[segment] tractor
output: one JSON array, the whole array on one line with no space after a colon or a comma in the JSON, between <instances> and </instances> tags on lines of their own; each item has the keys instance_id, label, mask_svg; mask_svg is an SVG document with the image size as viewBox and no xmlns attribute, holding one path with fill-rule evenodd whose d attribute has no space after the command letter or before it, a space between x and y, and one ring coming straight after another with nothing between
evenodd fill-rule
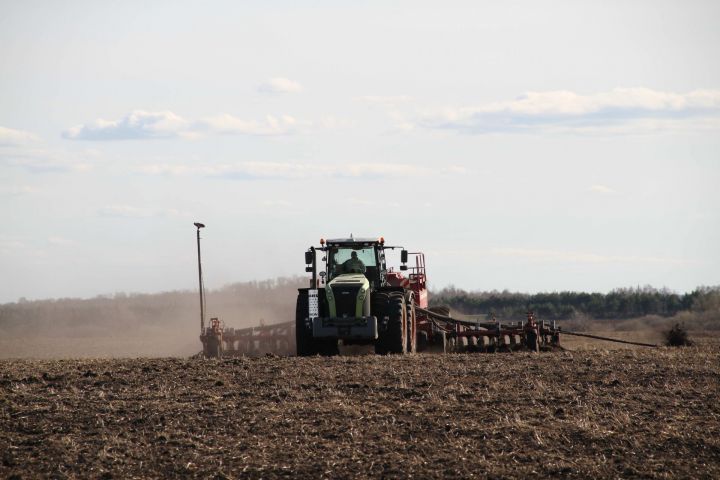
<instances>
[{"instance_id":1,"label":"tractor","mask_svg":"<svg viewBox=\"0 0 720 480\"><path fill-rule=\"evenodd\" d=\"M321 355L338 355L340 341L344 345L374 345L376 354L402 354L415 352L417 348L418 326L415 307L427 308L427 293L423 253L413 253L416 267L411 267L406 277L409 252L400 246L386 246L384 238L354 238L320 240L320 247L310 247L305 253L306 271L312 274L309 288L299 289L296 307L296 346L298 356ZM400 249L401 264L398 271L386 264L386 251ZM318 268L318 256L322 266Z\"/></svg>"}]
</instances>

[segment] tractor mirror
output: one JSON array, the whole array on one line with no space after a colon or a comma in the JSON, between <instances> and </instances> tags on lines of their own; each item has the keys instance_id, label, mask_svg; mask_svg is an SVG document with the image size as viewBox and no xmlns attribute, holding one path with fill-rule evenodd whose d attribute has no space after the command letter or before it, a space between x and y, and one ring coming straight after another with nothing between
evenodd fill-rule
<instances>
[{"instance_id":1,"label":"tractor mirror","mask_svg":"<svg viewBox=\"0 0 720 480\"><path fill-rule=\"evenodd\" d=\"M312 264L313 262L314 252L310 251L306 251L305 254L305 264Z\"/></svg>"},{"instance_id":2,"label":"tractor mirror","mask_svg":"<svg viewBox=\"0 0 720 480\"><path fill-rule=\"evenodd\" d=\"M408 259L408 251L406 250L401 250L401 263L407 263Z\"/></svg>"}]
</instances>

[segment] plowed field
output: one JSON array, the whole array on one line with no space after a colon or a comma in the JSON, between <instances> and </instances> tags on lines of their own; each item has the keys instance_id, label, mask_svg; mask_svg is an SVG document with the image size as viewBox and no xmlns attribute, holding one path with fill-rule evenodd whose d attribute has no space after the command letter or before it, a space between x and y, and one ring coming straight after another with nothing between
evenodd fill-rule
<instances>
[{"instance_id":1,"label":"plowed field","mask_svg":"<svg viewBox=\"0 0 720 480\"><path fill-rule=\"evenodd\" d=\"M405 357L247 358L223 360L175 359L0 361L0 476L4 478L143 478L166 477L237 478L415 478L528 477L601 478L633 477L666 478L720 478L720 350L708 346L696 348L501 354L417 355Z\"/></svg>"}]
</instances>

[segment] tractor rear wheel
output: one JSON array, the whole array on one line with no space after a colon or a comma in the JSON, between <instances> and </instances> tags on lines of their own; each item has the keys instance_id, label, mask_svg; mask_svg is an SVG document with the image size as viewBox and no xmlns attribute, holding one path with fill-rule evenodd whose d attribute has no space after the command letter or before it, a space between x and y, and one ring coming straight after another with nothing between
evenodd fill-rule
<instances>
[{"instance_id":1,"label":"tractor rear wheel","mask_svg":"<svg viewBox=\"0 0 720 480\"><path fill-rule=\"evenodd\" d=\"M407 345L407 353L417 353L417 334L416 327L417 329L415 306L413 299L414 298L412 292L407 296L406 301Z\"/></svg>"},{"instance_id":2,"label":"tractor rear wheel","mask_svg":"<svg viewBox=\"0 0 720 480\"><path fill-rule=\"evenodd\" d=\"M407 352L406 308L404 298L402 294L388 296L387 304L385 314L388 318L386 329L380 332L375 348L376 353L381 354L391 353L394 354L403 354Z\"/></svg>"}]
</instances>

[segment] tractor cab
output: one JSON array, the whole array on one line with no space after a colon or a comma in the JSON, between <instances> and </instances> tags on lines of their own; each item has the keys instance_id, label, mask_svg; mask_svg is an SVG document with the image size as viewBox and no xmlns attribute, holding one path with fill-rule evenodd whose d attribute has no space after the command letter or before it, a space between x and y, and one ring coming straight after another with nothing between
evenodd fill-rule
<instances>
[{"instance_id":1,"label":"tractor cab","mask_svg":"<svg viewBox=\"0 0 720 480\"><path fill-rule=\"evenodd\" d=\"M376 288L384 286L386 282L386 267L384 249L380 239L335 239L327 240L325 251L327 281L330 282L342 275L363 274L370 284Z\"/></svg>"}]
</instances>

